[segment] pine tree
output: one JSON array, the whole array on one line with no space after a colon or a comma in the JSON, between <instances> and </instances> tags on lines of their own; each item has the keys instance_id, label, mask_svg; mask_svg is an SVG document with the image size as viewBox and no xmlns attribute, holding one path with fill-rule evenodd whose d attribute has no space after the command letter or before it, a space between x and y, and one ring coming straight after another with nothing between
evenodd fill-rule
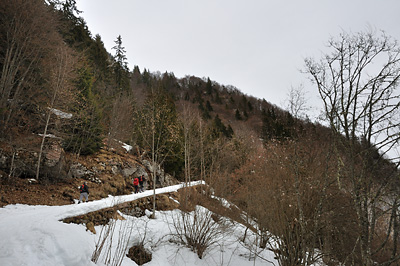
<instances>
[{"instance_id":1,"label":"pine tree","mask_svg":"<svg viewBox=\"0 0 400 266\"><path fill-rule=\"evenodd\" d=\"M238 120L242 120L241 114L240 113L238 109L236 109L235 115L235 119Z\"/></svg>"},{"instance_id":2,"label":"pine tree","mask_svg":"<svg viewBox=\"0 0 400 266\"><path fill-rule=\"evenodd\" d=\"M97 77L98 77L103 80L110 76L107 74L109 73L108 69L109 65L109 56L107 50L105 49L103 41L101 39L100 35L97 34L90 47L89 54L89 56L90 60L95 64L92 64L96 67L96 71Z\"/></svg>"},{"instance_id":3,"label":"pine tree","mask_svg":"<svg viewBox=\"0 0 400 266\"><path fill-rule=\"evenodd\" d=\"M213 112L213 108L210 102L207 100L206 105L207 110L211 112L212 110Z\"/></svg>"},{"instance_id":4,"label":"pine tree","mask_svg":"<svg viewBox=\"0 0 400 266\"><path fill-rule=\"evenodd\" d=\"M246 122L248 118L248 114L246 110L244 110L243 115Z\"/></svg>"},{"instance_id":5,"label":"pine tree","mask_svg":"<svg viewBox=\"0 0 400 266\"><path fill-rule=\"evenodd\" d=\"M114 70L115 75L116 83L119 89L127 89L129 84L129 80L128 75L129 70L127 62L126 52L124 47L122 45L122 38L120 34L115 42L116 45L112 48L115 52L114 59L115 59Z\"/></svg>"},{"instance_id":6,"label":"pine tree","mask_svg":"<svg viewBox=\"0 0 400 266\"><path fill-rule=\"evenodd\" d=\"M68 129L66 133L70 136L64 140L64 147L66 151L70 151L78 154L85 155L92 154L98 151L102 146L102 137L101 139L102 130L100 122L101 116L96 98L92 91L94 78L88 66L82 66L78 71L78 76L75 84L80 93L79 98L79 105L75 107L77 116L76 116L74 126Z\"/></svg>"},{"instance_id":7,"label":"pine tree","mask_svg":"<svg viewBox=\"0 0 400 266\"><path fill-rule=\"evenodd\" d=\"M216 139L221 137L222 136L229 138L231 138L233 134L233 130L231 126L229 124L227 128L217 114L214 119L212 125L212 137Z\"/></svg>"},{"instance_id":8,"label":"pine tree","mask_svg":"<svg viewBox=\"0 0 400 266\"><path fill-rule=\"evenodd\" d=\"M210 95L212 94L212 84L210 78L207 78L206 91L207 94Z\"/></svg>"},{"instance_id":9,"label":"pine tree","mask_svg":"<svg viewBox=\"0 0 400 266\"><path fill-rule=\"evenodd\" d=\"M215 101L217 104L222 104L222 99L220 98L218 90L216 90Z\"/></svg>"}]
</instances>

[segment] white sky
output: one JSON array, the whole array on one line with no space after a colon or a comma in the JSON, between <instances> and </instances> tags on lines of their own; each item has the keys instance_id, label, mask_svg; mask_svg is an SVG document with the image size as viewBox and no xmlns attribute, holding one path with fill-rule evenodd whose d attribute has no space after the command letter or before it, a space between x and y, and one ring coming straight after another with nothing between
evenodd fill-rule
<instances>
[{"instance_id":1,"label":"white sky","mask_svg":"<svg viewBox=\"0 0 400 266\"><path fill-rule=\"evenodd\" d=\"M304 58L311 56L319 59L329 38L338 35L342 30L356 32L370 28L383 31L400 41L400 0L215 0L112 0L77 0L77 4L93 35L100 34L107 50L113 54L112 48L118 35L122 36L123 46L125 47L130 68L137 64L141 70L145 68L151 71L172 72L179 78L189 75L205 77L224 85L233 85L244 93L260 98L281 106L285 100L289 89L304 84L311 102L317 102L316 89L308 85L308 77L300 72L304 67Z\"/></svg>"}]
</instances>

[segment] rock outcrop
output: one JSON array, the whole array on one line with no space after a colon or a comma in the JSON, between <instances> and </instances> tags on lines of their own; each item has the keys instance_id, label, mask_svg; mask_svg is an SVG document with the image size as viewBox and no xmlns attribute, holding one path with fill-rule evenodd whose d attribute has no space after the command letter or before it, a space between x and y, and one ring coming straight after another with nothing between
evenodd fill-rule
<instances>
[{"instance_id":1,"label":"rock outcrop","mask_svg":"<svg viewBox=\"0 0 400 266\"><path fill-rule=\"evenodd\" d=\"M9 145L5 143L1 143L0 154L0 169L7 173L11 173L12 176L27 178L33 178L36 176L36 172L39 154L38 145L24 146ZM58 180L66 178L69 166L66 161L65 153L61 145L61 140L54 138L47 138L42 153L40 171L40 176L48 180ZM32 138L35 142L40 141L40 137L39 136Z\"/></svg>"}]
</instances>

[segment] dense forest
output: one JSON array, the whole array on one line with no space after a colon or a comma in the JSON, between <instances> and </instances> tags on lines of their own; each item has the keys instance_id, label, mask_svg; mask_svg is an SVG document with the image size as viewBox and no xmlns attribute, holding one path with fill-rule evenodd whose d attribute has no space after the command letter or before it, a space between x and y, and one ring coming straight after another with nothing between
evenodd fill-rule
<instances>
[{"instance_id":1,"label":"dense forest","mask_svg":"<svg viewBox=\"0 0 400 266\"><path fill-rule=\"evenodd\" d=\"M396 42L386 35L367 32L356 34L344 33L329 42L332 53L325 56L321 61L306 59L306 72L310 74L324 104L324 125L309 121L301 115L305 102L301 94L294 91L289 95L290 111L281 109L265 100L246 95L237 88L221 84L206 77L187 76L179 79L171 72L162 73L145 69L141 72L138 66L129 70L122 36L116 36L115 45L111 51L106 51L100 35L92 36L73 0L5 0L0 2L0 147L13 155L7 162L1 173L2 183L14 178L37 178L39 182L64 182L66 175L41 171L41 162L36 169L14 171L13 176L9 175L9 164L19 148L26 147L35 150L38 163L49 135L56 136L62 143L63 150L77 157L93 155L105 146L111 150L117 139L134 147L132 153L143 155L180 181L204 180L215 194L236 204L261 226L260 246L265 246L273 234L280 237L277 254L282 265L310 265L322 257L326 265L398 265L400 258L400 178L396 159L389 161L385 153L397 144L399 139L399 109L400 49ZM376 57L384 63L375 76L367 71Z\"/></svg>"}]
</instances>

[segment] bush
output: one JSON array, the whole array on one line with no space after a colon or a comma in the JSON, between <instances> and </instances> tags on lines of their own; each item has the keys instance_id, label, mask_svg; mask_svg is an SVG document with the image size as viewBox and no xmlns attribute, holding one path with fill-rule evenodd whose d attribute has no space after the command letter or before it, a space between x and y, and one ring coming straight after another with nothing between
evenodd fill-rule
<instances>
[{"instance_id":1,"label":"bush","mask_svg":"<svg viewBox=\"0 0 400 266\"><path fill-rule=\"evenodd\" d=\"M196 252L199 258L202 259L207 249L212 247L222 238L229 228L227 224L221 219L215 220L213 218L213 213L203 207L197 206L194 211L190 213L181 211L179 215L175 216L173 220L173 228L176 230L174 235L178 241L189 247L192 251Z\"/></svg>"}]
</instances>

